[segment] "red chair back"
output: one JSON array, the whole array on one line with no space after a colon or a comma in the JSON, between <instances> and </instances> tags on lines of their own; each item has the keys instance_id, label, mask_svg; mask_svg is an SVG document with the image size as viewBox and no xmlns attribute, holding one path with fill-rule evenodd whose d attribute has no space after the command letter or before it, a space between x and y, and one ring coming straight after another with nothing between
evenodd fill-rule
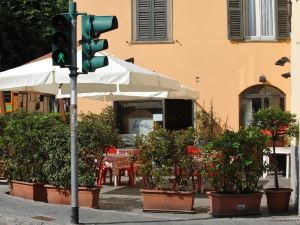
<instances>
[{"instance_id":1,"label":"red chair back","mask_svg":"<svg viewBox=\"0 0 300 225\"><path fill-rule=\"evenodd\" d=\"M201 152L200 149L199 149L192 145L188 145L190 146L187 146L187 153L190 155L195 156L199 156Z\"/></svg>"},{"instance_id":2,"label":"red chair back","mask_svg":"<svg viewBox=\"0 0 300 225\"><path fill-rule=\"evenodd\" d=\"M117 154L117 150L115 146L109 146L108 148L107 146L106 153L109 154Z\"/></svg>"}]
</instances>

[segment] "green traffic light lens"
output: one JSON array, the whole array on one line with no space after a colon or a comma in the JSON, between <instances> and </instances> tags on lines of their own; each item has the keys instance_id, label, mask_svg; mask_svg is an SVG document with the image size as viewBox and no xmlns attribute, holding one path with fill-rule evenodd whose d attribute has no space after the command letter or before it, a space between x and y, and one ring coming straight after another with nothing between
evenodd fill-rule
<instances>
[{"instance_id":1,"label":"green traffic light lens","mask_svg":"<svg viewBox=\"0 0 300 225\"><path fill-rule=\"evenodd\" d=\"M52 57L53 61L57 64L61 66L63 66L67 64L68 60L68 56L65 51L61 50L57 50L53 52Z\"/></svg>"}]
</instances>

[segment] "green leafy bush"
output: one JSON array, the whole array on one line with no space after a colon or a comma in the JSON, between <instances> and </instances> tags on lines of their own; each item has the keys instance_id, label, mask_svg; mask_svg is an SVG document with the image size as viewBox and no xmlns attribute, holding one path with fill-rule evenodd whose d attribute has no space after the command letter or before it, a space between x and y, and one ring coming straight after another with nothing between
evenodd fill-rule
<instances>
[{"instance_id":1,"label":"green leafy bush","mask_svg":"<svg viewBox=\"0 0 300 225\"><path fill-rule=\"evenodd\" d=\"M4 158L8 161L7 173L9 179L30 182L47 183L62 188L69 188L71 179L70 125L63 122L58 114L53 114L31 113L23 111L18 111L0 118L0 148L2 155L8 155ZM94 159L102 160L106 148L111 145L117 145L118 141L118 133L115 124L114 115L111 107L105 109L99 114L81 114L78 126L78 142L79 186L94 187L98 173L98 169Z\"/></svg>"},{"instance_id":2,"label":"green leafy bush","mask_svg":"<svg viewBox=\"0 0 300 225\"><path fill-rule=\"evenodd\" d=\"M136 144L140 152L136 160L142 161L139 172L146 180L148 190L149 189L170 189L171 181L176 182L177 190L188 191L190 177L195 168L192 162L192 156L187 154L187 146L194 143L194 129L180 130L172 132L162 128L153 131L148 134L148 136L142 136L137 138L137 142Z\"/></svg>"},{"instance_id":3,"label":"green leafy bush","mask_svg":"<svg viewBox=\"0 0 300 225\"><path fill-rule=\"evenodd\" d=\"M50 129L47 134L43 140L42 147L43 151L47 154L47 158L44 161L43 171L47 179L47 183L61 188L66 188L70 187L71 173L71 163L70 140L70 126L62 123L55 126Z\"/></svg>"},{"instance_id":4,"label":"green leafy bush","mask_svg":"<svg viewBox=\"0 0 300 225\"><path fill-rule=\"evenodd\" d=\"M275 175L274 180L275 188L279 189L279 185L277 171L277 165L275 149L275 142L281 138L288 138L295 137L299 131L299 127L296 121L296 115L291 113L287 111L284 111L279 108L268 107L270 108L265 108L260 110L253 115L253 120L252 124L260 129L265 132L269 132L271 136L272 140L273 150L272 156L273 156L274 165L273 170Z\"/></svg>"},{"instance_id":5,"label":"green leafy bush","mask_svg":"<svg viewBox=\"0 0 300 225\"><path fill-rule=\"evenodd\" d=\"M111 108L106 108L99 114L87 113L89 114L80 114L80 119L78 123L78 182L79 186L90 187L94 187L98 174L98 167L95 162L96 158L100 162L107 147L111 145L116 145L118 141L118 135L114 120L114 115ZM71 177L70 129L69 125L61 125L52 130L45 140L45 149L49 156L49 160L46 162L45 171L48 177L49 184L62 188L69 188L71 185L70 181Z\"/></svg>"},{"instance_id":6,"label":"green leafy bush","mask_svg":"<svg viewBox=\"0 0 300 225\"><path fill-rule=\"evenodd\" d=\"M50 130L55 126L62 123L57 117L51 114L31 113L23 111L18 111L8 115L6 125L3 131L2 141L2 148L4 148L7 154L8 164L7 172L9 180L10 179L28 182L37 182L44 183L46 179L43 169L44 164L48 157L47 152L43 151L43 145L44 139Z\"/></svg>"},{"instance_id":7,"label":"green leafy bush","mask_svg":"<svg viewBox=\"0 0 300 225\"><path fill-rule=\"evenodd\" d=\"M214 190L221 193L250 193L259 191L262 187L258 182L263 173L267 168L265 163L263 161L263 154L268 154L267 143L268 138L261 131L261 130L254 127L242 128L237 132L227 130L208 145L206 149L204 149L204 160L206 167L203 171L205 175L211 182L213 189Z\"/></svg>"},{"instance_id":8,"label":"green leafy bush","mask_svg":"<svg viewBox=\"0 0 300 225\"><path fill-rule=\"evenodd\" d=\"M107 107L99 114L87 113L89 114L81 114L78 129L79 155L79 185L91 187L95 185L96 179L98 176L98 166L94 163L96 158L98 162L102 161L106 148L112 145L117 147L119 140L118 135L118 131L116 127L115 120L115 116L111 107Z\"/></svg>"}]
</instances>

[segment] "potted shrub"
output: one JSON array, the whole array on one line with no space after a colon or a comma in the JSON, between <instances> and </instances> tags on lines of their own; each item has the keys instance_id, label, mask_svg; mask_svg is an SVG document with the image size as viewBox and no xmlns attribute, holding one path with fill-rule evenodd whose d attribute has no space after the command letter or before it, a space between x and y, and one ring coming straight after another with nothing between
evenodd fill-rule
<instances>
[{"instance_id":1,"label":"potted shrub","mask_svg":"<svg viewBox=\"0 0 300 225\"><path fill-rule=\"evenodd\" d=\"M274 178L274 188L265 189L266 197L267 195L268 208L271 213L283 213L288 210L290 195L293 189L285 188L279 188L278 175L277 171L276 150L275 152L276 143L279 139L295 137L298 132L298 126L296 122L296 115L293 114L287 111L283 111L279 108L270 108L263 108L253 115L253 125L256 126L266 132L266 131L270 134L272 142L272 150Z\"/></svg>"},{"instance_id":2,"label":"potted shrub","mask_svg":"<svg viewBox=\"0 0 300 225\"><path fill-rule=\"evenodd\" d=\"M46 201L46 197L43 185L46 181L46 177L42 170L44 162L47 158L46 152L42 151L42 145L44 138L48 131L52 127L62 123L59 119L51 114L46 115L39 113L30 113L22 111L18 111L11 114L7 115L7 123L5 129L3 130L2 143L7 154L7 178L9 179L10 187L10 194L16 196L39 201Z\"/></svg>"},{"instance_id":3,"label":"potted shrub","mask_svg":"<svg viewBox=\"0 0 300 225\"><path fill-rule=\"evenodd\" d=\"M7 149L5 146L4 134L4 130L8 121L8 117L4 115L0 115L0 178L4 179L5 177L6 179L7 164L8 154Z\"/></svg>"},{"instance_id":4,"label":"potted shrub","mask_svg":"<svg viewBox=\"0 0 300 225\"><path fill-rule=\"evenodd\" d=\"M164 129L158 129L151 132L146 136L137 138L137 146L140 151L137 157L142 163L138 171L144 180L145 186L141 191L143 198L144 210L159 211L192 211L195 192L191 191L188 184L194 167L192 163L192 158L188 155L186 150L187 146L193 143L193 131L191 130L171 132Z\"/></svg>"},{"instance_id":5,"label":"potted shrub","mask_svg":"<svg viewBox=\"0 0 300 225\"><path fill-rule=\"evenodd\" d=\"M80 206L97 208L99 200L100 187L96 185L96 180L98 176L98 167L95 163L95 160L101 161L106 148L110 145L116 145L118 140L117 131L114 124L112 110L107 107L100 115L89 113L80 115L80 120L78 126L78 159L79 163L78 174L79 179L78 180L79 190L78 197ZM48 176L49 185L46 185L48 196L48 202L58 204L70 204L70 189L71 171L70 167L71 162L70 155L70 141L69 126L65 125L57 128L52 134L47 142L47 151L49 155L49 159L45 164L45 171Z\"/></svg>"},{"instance_id":6,"label":"potted shrub","mask_svg":"<svg viewBox=\"0 0 300 225\"><path fill-rule=\"evenodd\" d=\"M249 127L236 132L227 130L208 145L203 154L206 166L203 171L206 176L211 182L213 191L209 192L208 191L210 211L214 216L232 216L237 215L260 214L260 204L262 195L261 186L258 182L266 168L266 166L262 159L264 153L266 154L267 137L261 133L259 129L253 127Z\"/></svg>"}]
</instances>

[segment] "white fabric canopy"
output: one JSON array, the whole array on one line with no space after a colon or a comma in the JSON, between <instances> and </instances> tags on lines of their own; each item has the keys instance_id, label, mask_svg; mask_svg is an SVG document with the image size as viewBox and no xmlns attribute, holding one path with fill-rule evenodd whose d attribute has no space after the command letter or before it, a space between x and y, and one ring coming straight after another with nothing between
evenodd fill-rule
<instances>
[{"instance_id":1,"label":"white fabric canopy","mask_svg":"<svg viewBox=\"0 0 300 225\"><path fill-rule=\"evenodd\" d=\"M124 61L106 53L97 53L97 55L106 55L109 61L109 65L87 74L80 74L78 77L78 93L101 92L105 92L128 91L132 92L139 91L157 91L180 90L180 83L176 80L167 77L155 72L143 68L137 65ZM33 91L47 93L56 95L58 92L60 86L63 95L70 93L69 86L70 82L69 73L69 69L56 66L52 66L52 58L47 58L42 60L28 64L9 70L0 73L0 90ZM81 71L81 50L77 52L77 62L79 69L78 71Z\"/></svg>"},{"instance_id":2,"label":"white fabric canopy","mask_svg":"<svg viewBox=\"0 0 300 225\"><path fill-rule=\"evenodd\" d=\"M123 92L119 91L115 92L100 92L82 93L78 94L78 97L94 99L105 101L115 101L128 100L149 99L195 99L199 98L199 93L196 91L188 87L182 85L180 90L176 91L172 91L150 92ZM70 94L63 95L59 94L58 93L57 98L70 98Z\"/></svg>"}]
</instances>

